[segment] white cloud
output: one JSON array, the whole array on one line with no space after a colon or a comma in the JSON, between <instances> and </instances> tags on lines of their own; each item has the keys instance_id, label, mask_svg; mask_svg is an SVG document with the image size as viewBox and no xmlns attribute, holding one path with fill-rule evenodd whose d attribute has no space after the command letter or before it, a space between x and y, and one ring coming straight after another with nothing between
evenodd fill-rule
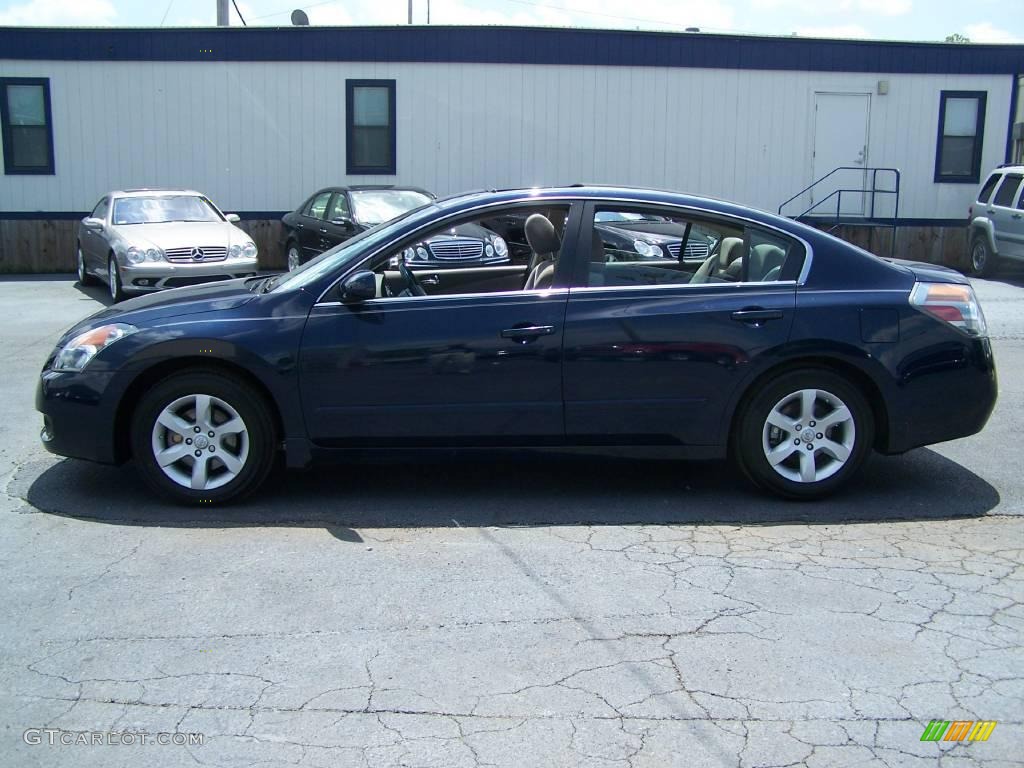
<instances>
[{"instance_id":1,"label":"white cloud","mask_svg":"<svg viewBox=\"0 0 1024 768\"><path fill-rule=\"evenodd\" d=\"M823 3L819 0L752 0L752 5L756 8L772 10L794 10L819 16L830 14L842 14L859 13L889 16L898 16L910 13L913 7L913 0L834 0L828 3Z\"/></svg>"},{"instance_id":2,"label":"white cloud","mask_svg":"<svg viewBox=\"0 0 1024 768\"><path fill-rule=\"evenodd\" d=\"M965 34L972 42L981 43L1018 43L1022 40L1006 30L995 27L991 22L982 22L969 25L965 28Z\"/></svg>"},{"instance_id":3,"label":"white cloud","mask_svg":"<svg viewBox=\"0 0 1024 768\"><path fill-rule=\"evenodd\" d=\"M13 5L0 12L0 25L21 26L101 26L113 24L118 14L109 0L30 0L26 2Z\"/></svg>"},{"instance_id":4,"label":"white cloud","mask_svg":"<svg viewBox=\"0 0 1024 768\"><path fill-rule=\"evenodd\" d=\"M801 27L796 30L797 35L805 37L832 38L866 38L870 37L870 33L863 26L855 24L849 24L845 25Z\"/></svg>"}]
</instances>

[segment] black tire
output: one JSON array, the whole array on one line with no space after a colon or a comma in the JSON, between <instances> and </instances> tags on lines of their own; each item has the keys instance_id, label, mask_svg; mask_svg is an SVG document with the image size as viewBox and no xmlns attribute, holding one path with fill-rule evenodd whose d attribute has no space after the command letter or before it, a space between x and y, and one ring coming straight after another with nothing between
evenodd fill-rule
<instances>
[{"instance_id":1,"label":"black tire","mask_svg":"<svg viewBox=\"0 0 1024 768\"><path fill-rule=\"evenodd\" d=\"M872 448L874 439L874 419L872 410L861 390L846 378L828 369L807 367L789 370L762 384L748 395L737 414L731 441L732 455L742 471L753 483L765 490L789 499L808 500L822 498L834 492L851 479L862 466ZM784 408L792 408L794 426L801 427L800 431L787 432L766 423L778 405L806 390L819 390L817 399L812 398L812 412L823 414L817 417L828 422L829 409L835 407L836 399L848 409L850 418L818 432L814 421L800 423L800 401L793 400ZM810 457L812 475L821 475L822 479L805 481L783 475L802 474L805 448ZM766 453L768 449L788 456L778 464L778 470L770 463ZM836 445L848 451L848 457L841 463L831 451Z\"/></svg>"},{"instance_id":2,"label":"black tire","mask_svg":"<svg viewBox=\"0 0 1024 768\"><path fill-rule=\"evenodd\" d=\"M108 258L108 284L110 296L113 303L117 303L124 300L126 296L121 280L119 268L115 257L112 253Z\"/></svg>"},{"instance_id":3,"label":"black tire","mask_svg":"<svg viewBox=\"0 0 1024 768\"><path fill-rule=\"evenodd\" d=\"M144 395L135 410L131 424L131 440L134 459L146 484L156 492L178 503L192 505L220 504L240 500L257 489L265 480L274 463L276 452L276 432L270 406L262 396L246 383L230 375L215 371L193 370L177 374L163 380ZM218 487L195 489L179 484L162 469L155 458L153 443L157 420L165 409L179 399L186 399L190 395L207 395L227 404L244 423L247 442L247 452L233 478ZM221 478L231 474L215 452L209 455L211 469L210 476L215 482L218 471ZM204 450L207 446L220 444L222 452L227 449L218 438L208 440L201 434L195 436L197 447L202 437ZM194 461L189 454L173 467L181 473ZM169 429L163 435L181 443Z\"/></svg>"},{"instance_id":4,"label":"black tire","mask_svg":"<svg viewBox=\"0 0 1024 768\"><path fill-rule=\"evenodd\" d=\"M81 286L92 286L97 284L97 279L85 269L84 256L79 242L76 246L76 266L78 282Z\"/></svg>"},{"instance_id":5,"label":"black tire","mask_svg":"<svg viewBox=\"0 0 1024 768\"><path fill-rule=\"evenodd\" d=\"M979 277L986 278L993 276L999 259L992 251L985 236L979 235L973 238L971 242L970 261L970 275Z\"/></svg>"}]
</instances>

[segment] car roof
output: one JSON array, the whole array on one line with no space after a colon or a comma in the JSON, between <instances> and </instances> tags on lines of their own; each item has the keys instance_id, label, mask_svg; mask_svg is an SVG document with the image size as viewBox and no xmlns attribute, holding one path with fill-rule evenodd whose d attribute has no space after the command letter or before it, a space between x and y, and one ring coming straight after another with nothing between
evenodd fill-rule
<instances>
[{"instance_id":1,"label":"car roof","mask_svg":"<svg viewBox=\"0 0 1024 768\"><path fill-rule=\"evenodd\" d=\"M436 205L442 210L453 211L485 204L519 201L528 198L542 202L549 199L592 199L643 204L663 204L702 209L708 212L745 218L754 218L789 230L806 229L793 221L770 212L714 198L669 190L622 186L579 184L565 186L473 191L437 200Z\"/></svg>"},{"instance_id":2,"label":"car roof","mask_svg":"<svg viewBox=\"0 0 1024 768\"><path fill-rule=\"evenodd\" d=\"M1024 165L1018 164L1004 164L996 167L989 175L990 176L996 173L1005 173L1007 172L1020 173L1024 172Z\"/></svg>"},{"instance_id":3,"label":"car roof","mask_svg":"<svg viewBox=\"0 0 1024 768\"><path fill-rule=\"evenodd\" d=\"M128 197L174 195L192 195L206 197L201 193L195 190L183 189L151 188L132 188L134 189L116 190L107 194L111 197Z\"/></svg>"},{"instance_id":4,"label":"car roof","mask_svg":"<svg viewBox=\"0 0 1024 768\"><path fill-rule=\"evenodd\" d=\"M333 192L354 191L378 191L385 190L408 191L420 192L429 196L434 197L431 193L421 187L402 185L381 185L366 184L362 185L349 185L325 187L312 194L316 195L329 191Z\"/></svg>"}]
</instances>

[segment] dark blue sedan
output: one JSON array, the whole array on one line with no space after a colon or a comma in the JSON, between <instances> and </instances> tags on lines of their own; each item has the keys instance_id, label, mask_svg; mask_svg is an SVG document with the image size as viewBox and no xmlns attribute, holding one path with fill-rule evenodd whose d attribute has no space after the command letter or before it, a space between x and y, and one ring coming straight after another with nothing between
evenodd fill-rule
<instances>
[{"instance_id":1,"label":"dark blue sedan","mask_svg":"<svg viewBox=\"0 0 1024 768\"><path fill-rule=\"evenodd\" d=\"M151 488L185 503L226 502L257 489L281 451L294 468L368 448L558 446L650 452L651 446L677 458L731 458L753 483L789 498L819 498L851 480L872 448L888 455L982 430L996 401L997 381L984 317L968 281L956 272L930 265L884 260L798 223L731 204L665 192L596 187L472 193L432 203L349 240L287 275L235 280L145 296L105 309L69 330L45 363L36 400L45 420L41 439L55 453L109 464L133 459ZM524 231L530 248L528 262L439 269L401 259L407 248L453 228L498 219ZM660 234L680 243L679 258L611 255L594 224L608 218L658 218ZM702 262L683 257L692 238L714 246Z\"/></svg>"}]
</instances>

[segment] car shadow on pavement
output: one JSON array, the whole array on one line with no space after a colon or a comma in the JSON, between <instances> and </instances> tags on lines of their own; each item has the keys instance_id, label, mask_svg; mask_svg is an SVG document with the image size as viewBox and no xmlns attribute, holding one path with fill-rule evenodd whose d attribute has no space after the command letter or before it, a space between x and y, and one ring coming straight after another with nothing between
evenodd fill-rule
<instances>
[{"instance_id":1,"label":"car shadow on pavement","mask_svg":"<svg viewBox=\"0 0 1024 768\"><path fill-rule=\"evenodd\" d=\"M899 457L874 457L846 491L821 502L788 502L752 490L726 462L647 461L522 452L483 455L447 452L407 462L359 463L302 472L276 471L256 494L240 503L221 507L181 507L158 500L145 488L131 464L117 468L66 460L25 465L10 488L41 512L117 525L217 527L248 526L325 527L341 540L360 541L350 528L532 526L591 524L763 524L800 523L821 524L979 517L994 509L1001 499L996 489L982 478L932 450L920 449Z\"/></svg>"}]
</instances>

